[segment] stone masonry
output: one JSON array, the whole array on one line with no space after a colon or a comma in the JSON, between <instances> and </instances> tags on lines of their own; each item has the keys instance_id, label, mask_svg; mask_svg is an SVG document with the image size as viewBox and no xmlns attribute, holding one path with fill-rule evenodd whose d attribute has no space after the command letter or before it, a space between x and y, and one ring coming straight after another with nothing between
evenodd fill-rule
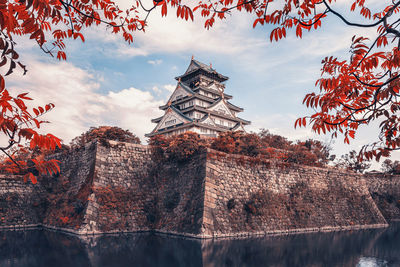
<instances>
[{"instance_id":1,"label":"stone masonry","mask_svg":"<svg viewBox=\"0 0 400 267\"><path fill-rule=\"evenodd\" d=\"M92 234L124 232L154 231L200 238L277 234L293 232L324 231L380 227L384 227L388 224L370 195L372 176L369 182L360 175L336 170L294 165L283 165L276 162L253 162L251 158L226 154L210 150L200 152L184 162L157 161L153 159L151 147L114 141L103 141L87 145L83 148L53 156L61 161L61 175L54 177L40 177L38 185L24 184L21 177L0 177L0 228L32 226L36 225L77 234ZM400 195L394 195L394 202L399 200Z\"/></svg>"}]
</instances>

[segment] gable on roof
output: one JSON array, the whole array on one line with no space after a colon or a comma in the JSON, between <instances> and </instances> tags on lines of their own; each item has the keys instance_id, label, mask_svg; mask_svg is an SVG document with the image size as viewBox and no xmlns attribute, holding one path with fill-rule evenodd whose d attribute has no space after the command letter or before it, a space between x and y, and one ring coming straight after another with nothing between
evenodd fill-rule
<instances>
[{"instance_id":1,"label":"gable on roof","mask_svg":"<svg viewBox=\"0 0 400 267\"><path fill-rule=\"evenodd\" d=\"M173 107L169 107L162 119L157 125L153 131L153 132L166 128L183 123L186 123L192 121L192 120L184 115Z\"/></svg>"},{"instance_id":2,"label":"gable on roof","mask_svg":"<svg viewBox=\"0 0 400 267\"><path fill-rule=\"evenodd\" d=\"M213 104L208 107L207 110L214 111L222 114L226 116L235 117L231 111L228 107L224 100L221 97L220 100L219 100Z\"/></svg>"},{"instance_id":3,"label":"gable on roof","mask_svg":"<svg viewBox=\"0 0 400 267\"><path fill-rule=\"evenodd\" d=\"M194 94L194 93L190 88L185 85L181 83L178 83L176 88L175 90L170 97L168 101L168 102L172 102L176 100L178 100L186 96L190 96Z\"/></svg>"},{"instance_id":4,"label":"gable on roof","mask_svg":"<svg viewBox=\"0 0 400 267\"><path fill-rule=\"evenodd\" d=\"M199 122L202 122L200 123L210 125L216 127L217 127L217 126L212 118L211 119L209 115L207 115L203 117Z\"/></svg>"},{"instance_id":5,"label":"gable on roof","mask_svg":"<svg viewBox=\"0 0 400 267\"><path fill-rule=\"evenodd\" d=\"M215 82L211 82L207 87L209 89L210 89L221 92L221 88L217 86Z\"/></svg>"}]
</instances>

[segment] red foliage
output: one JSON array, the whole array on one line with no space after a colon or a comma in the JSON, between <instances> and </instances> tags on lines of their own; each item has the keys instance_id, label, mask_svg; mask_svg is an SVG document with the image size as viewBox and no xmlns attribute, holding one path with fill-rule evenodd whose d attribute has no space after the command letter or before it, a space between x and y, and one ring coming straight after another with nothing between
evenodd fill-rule
<instances>
[{"instance_id":1,"label":"red foliage","mask_svg":"<svg viewBox=\"0 0 400 267\"><path fill-rule=\"evenodd\" d=\"M295 144L280 136L271 134L267 130L263 130L259 133L246 133L239 131L234 132L230 131L224 132L215 138L201 139L198 134L190 132L167 138L160 135L152 137L149 142L153 150L153 157L161 160L168 158L171 160L184 161L196 153L202 148L208 147L212 149L230 154L238 154L253 157L252 163L260 162L264 159L276 159L288 163L294 163L321 167L326 165L329 161L335 158L329 155L330 148L318 141L310 139L304 142L299 141ZM236 158L237 164L242 164L246 161L244 157ZM211 155L211 157L218 156L220 155ZM277 147L270 147L271 144Z\"/></svg>"},{"instance_id":2,"label":"red foliage","mask_svg":"<svg viewBox=\"0 0 400 267\"><path fill-rule=\"evenodd\" d=\"M26 158L27 152L20 143L28 143L30 150L44 151L53 150L57 147L61 148L61 143L59 139L51 134L39 134L35 129L40 127L45 121L39 120L39 117L50 111L55 105L49 104L44 107L33 108L34 115L29 111L24 101L31 100L26 93L18 95L17 97L12 97L5 88L4 79L0 76L1 83L3 87L0 88L0 130L8 139L8 144L0 149L7 157L0 163L0 171L17 174L25 174L24 181L30 180L34 185L37 181L36 175L50 173L48 174L57 173L60 171L56 160L51 160L47 161L37 152L34 157ZM14 149L13 153L9 153L11 149Z\"/></svg>"},{"instance_id":3,"label":"red foliage","mask_svg":"<svg viewBox=\"0 0 400 267\"><path fill-rule=\"evenodd\" d=\"M174 160L181 162L185 161L189 158L196 154L204 145L200 138L199 134L192 132L186 132L170 139L168 146L165 151L169 159Z\"/></svg>"},{"instance_id":4,"label":"red foliage","mask_svg":"<svg viewBox=\"0 0 400 267\"><path fill-rule=\"evenodd\" d=\"M174 136L168 138L163 136L158 135L150 138L149 143L152 147L153 152L153 156L157 159L167 159L173 161L179 162L183 162L187 160L198 153L201 149L206 148L207 140L200 138L199 134L190 131Z\"/></svg>"},{"instance_id":5,"label":"red foliage","mask_svg":"<svg viewBox=\"0 0 400 267\"><path fill-rule=\"evenodd\" d=\"M107 140L112 140L131 143L140 144L140 139L136 135L132 133L128 130L124 130L118 127L105 126L101 126L96 128L92 127L86 132L75 138L71 142L71 147L80 147L98 138L100 141Z\"/></svg>"}]
</instances>

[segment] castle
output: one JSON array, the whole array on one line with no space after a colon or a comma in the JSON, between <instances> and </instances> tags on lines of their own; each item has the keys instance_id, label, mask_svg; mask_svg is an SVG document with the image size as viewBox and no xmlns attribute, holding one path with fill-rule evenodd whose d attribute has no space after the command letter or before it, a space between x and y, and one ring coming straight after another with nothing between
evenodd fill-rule
<instances>
[{"instance_id":1,"label":"castle","mask_svg":"<svg viewBox=\"0 0 400 267\"><path fill-rule=\"evenodd\" d=\"M40 177L37 184L25 184L21 176L0 175L0 229L10 229L42 227L81 235L111 233L152 231L198 238L239 237L254 235L265 235L387 227L390 221L400 219L400 176L388 176L381 174L362 175L337 169L287 164L272 160L258 161L254 158L238 155L231 155L210 149L198 151L181 163L168 157L160 158L155 147L109 140L95 140L83 146L48 156L60 161L61 175ZM148 136L159 134L172 135L191 130L205 136L214 136L220 132L231 130L243 130L243 126L251 123L236 116L242 109L227 101L232 97L224 93L224 83L228 78L218 73L212 68L192 59L188 69L182 76L177 77L178 85L166 105L159 107L166 112L163 116L153 120L158 125Z\"/></svg>"},{"instance_id":2,"label":"castle","mask_svg":"<svg viewBox=\"0 0 400 267\"><path fill-rule=\"evenodd\" d=\"M168 136L182 133L188 131L196 132L202 136L216 137L220 132L241 130L244 131L244 126L250 124L250 121L237 117L237 113L242 112L243 109L229 102L232 97L224 92L225 88L224 82L228 80L228 77L222 75L210 66L208 66L192 58L189 66L184 74L175 78L178 82L176 88L170 97L167 104L158 107L166 113L163 116L153 119L152 122L157 124L153 131L145 136L149 137L160 134Z\"/></svg>"}]
</instances>

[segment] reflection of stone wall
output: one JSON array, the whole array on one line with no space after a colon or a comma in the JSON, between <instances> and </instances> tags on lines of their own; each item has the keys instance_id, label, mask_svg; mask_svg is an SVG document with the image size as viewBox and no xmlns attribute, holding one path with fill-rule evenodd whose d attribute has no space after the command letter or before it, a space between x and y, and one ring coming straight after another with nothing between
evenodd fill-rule
<instances>
[{"instance_id":1,"label":"reflection of stone wall","mask_svg":"<svg viewBox=\"0 0 400 267\"><path fill-rule=\"evenodd\" d=\"M293 165L278 165L273 162L257 162L253 159L241 156L228 155L210 150L200 153L183 163L153 161L150 148L146 146L112 141L104 141L100 143L93 143L67 154L59 154L54 156L61 161L62 174L57 177L42 177L36 186L0 179L0 183L5 184L0 189L0 226L38 224L80 234L112 232L146 231L153 230L199 237L217 237L239 235L349 229L364 227L382 227L388 225L372 200L365 182L359 175L335 170ZM6 219L2 218L8 211L10 215ZM16 203L11 195L19 199ZM41 200L36 203L34 198Z\"/></svg>"},{"instance_id":2,"label":"reflection of stone wall","mask_svg":"<svg viewBox=\"0 0 400 267\"><path fill-rule=\"evenodd\" d=\"M336 266L346 267L355 266L364 258L379 261L387 264L371 264L365 266L400 266L400 246L398 240L400 233L400 225L396 224L384 229L372 229L361 231L353 231L291 235L228 240L220 239L197 240L191 239L170 237L150 234L133 234L94 236L86 236L81 239L74 236L48 231L8 231L0 232L0 267L22 266L144 266L148 267L163 266L185 267L190 266L205 266L209 267L236 266Z\"/></svg>"},{"instance_id":3,"label":"reflection of stone wall","mask_svg":"<svg viewBox=\"0 0 400 267\"><path fill-rule=\"evenodd\" d=\"M378 207L386 219L390 221L393 220L400 220L400 175L395 175L381 174L366 174L365 177L371 195Z\"/></svg>"}]
</instances>

